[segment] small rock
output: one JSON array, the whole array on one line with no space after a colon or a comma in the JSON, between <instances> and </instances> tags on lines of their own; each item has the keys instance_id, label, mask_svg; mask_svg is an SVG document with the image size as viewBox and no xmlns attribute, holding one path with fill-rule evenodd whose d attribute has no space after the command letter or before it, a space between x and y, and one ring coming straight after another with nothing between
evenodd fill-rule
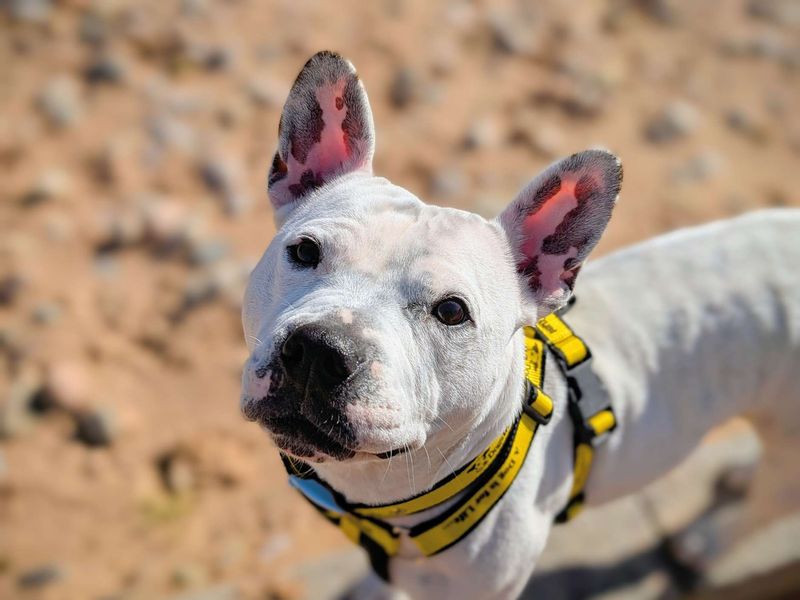
<instances>
[{"instance_id":1,"label":"small rock","mask_svg":"<svg viewBox=\"0 0 800 600\"><path fill-rule=\"evenodd\" d=\"M104 407L101 409L93 409L86 411L80 411L75 415L76 427L75 435L78 440L91 447L103 447L111 445L115 438L117 433L116 420L116 413L109 407Z\"/></svg>"},{"instance_id":2,"label":"small rock","mask_svg":"<svg viewBox=\"0 0 800 600\"><path fill-rule=\"evenodd\" d=\"M220 260L228 255L230 250L229 244L222 240L199 240L191 245L190 252L190 262L195 265L203 266L211 264Z\"/></svg>"},{"instance_id":3,"label":"small rock","mask_svg":"<svg viewBox=\"0 0 800 600\"><path fill-rule=\"evenodd\" d=\"M284 84L262 77L251 79L246 86L246 91L251 101L258 107L270 109L276 109L281 107L287 98L289 91L289 87Z\"/></svg>"},{"instance_id":4,"label":"small rock","mask_svg":"<svg viewBox=\"0 0 800 600\"><path fill-rule=\"evenodd\" d=\"M207 584L209 578L207 572L202 565L196 564L185 564L176 567L173 571L172 576L173 583L180 588L198 588Z\"/></svg>"},{"instance_id":5,"label":"small rock","mask_svg":"<svg viewBox=\"0 0 800 600\"><path fill-rule=\"evenodd\" d=\"M175 494L184 494L195 489L197 485L196 468L195 462L189 455L189 454L181 449L176 449L166 453L157 460L157 467L162 479L164 486L171 492Z\"/></svg>"},{"instance_id":6,"label":"small rock","mask_svg":"<svg viewBox=\"0 0 800 600\"><path fill-rule=\"evenodd\" d=\"M209 12L209 4L208 0L181 0L180 6L182 15L193 17L204 16Z\"/></svg>"},{"instance_id":7,"label":"small rock","mask_svg":"<svg viewBox=\"0 0 800 600\"><path fill-rule=\"evenodd\" d=\"M194 153L197 146L197 135L193 128L181 121L170 116L162 115L148 120L147 127L149 134L159 147L170 149L175 149L190 154Z\"/></svg>"},{"instance_id":8,"label":"small rock","mask_svg":"<svg viewBox=\"0 0 800 600\"><path fill-rule=\"evenodd\" d=\"M646 125L645 134L648 140L656 144L669 142L687 136L695 130L698 124L698 113L691 105L682 101L676 101L668 105Z\"/></svg>"},{"instance_id":9,"label":"small rock","mask_svg":"<svg viewBox=\"0 0 800 600\"><path fill-rule=\"evenodd\" d=\"M14 304L23 288L24 288L24 282L23 278L15 274L11 274L0 277L0 306L9 306Z\"/></svg>"},{"instance_id":10,"label":"small rock","mask_svg":"<svg viewBox=\"0 0 800 600\"><path fill-rule=\"evenodd\" d=\"M520 20L518 16L499 12L495 12L489 15L488 24L492 42L494 49L505 54L529 57L535 56L538 50L538 39L531 24Z\"/></svg>"},{"instance_id":11,"label":"small rock","mask_svg":"<svg viewBox=\"0 0 800 600\"><path fill-rule=\"evenodd\" d=\"M496 147L501 137L500 127L496 120L489 117L484 117L473 122L467 130L462 143L463 148L467 150L473 150Z\"/></svg>"},{"instance_id":12,"label":"small rock","mask_svg":"<svg viewBox=\"0 0 800 600\"><path fill-rule=\"evenodd\" d=\"M673 170L670 175L670 180L676 184L699 183L707 180L718 173L724 165L724 160L718 153L711 151L707 151L691 158L683 164Z\"/></svg>"},{"instance_id":13,"label":"small rock","mask_svg":"<svg viewBox=\"0 0 800 600\"><path fill-rule=\"evenodd\" d=\"M181 594L177 596L172 596L167 600L238 600L242 597L237 587L231 584L221 584L202 590L192 591Z\"/></svg>"},{"instance_id":14,"label":"small rock","mask_svg":"<svg viewBox=\"0 0 800 600\"><path fill-rule=\"evenodd\" d=\"M67 75L59 75L48 81L38 97L38 107L53 126L59 127L67 127L75 124L83 114L83 106L80 96L80 87L76 81Z\"/></svg>"},{"instance_id":15,"label":"small rock","mask_svg":"<svg viewBox=\"0 0 800 600\"><path fill-rule=\"evenodd\" d=\"M678 21L678 17L677 12L671 0L638 0L636 3L640 10L654 21L663 25L675 25Z\"/></svg>"},{"instance_id":16,"label":"small rock","mask_svg":"<svg viewBox=\"0 0 800 600\"><path fill-rule=\"evenodd\" d=\"M535 153L545 158L553 158L562 154L562 150L564 146L564 135L558 128L553 125L542 122L536 122L532 120L528 120L522 122L515 126L510 135L509 141L512 143L518 143L526 146Z\"/></svg>"},{"instance_id":17,"label":"small rock","mask_svg":"<svg viewBox=\"0 0 800 600\"><path fill-rule=\"evenodd\" d=\"M419 98L420 94L418 78L414 71L407 67L401 67L396 70L389 88L389 99L396 109L404 109L414 101Z\"/></svg>"},{"instance_id":18,"label":"small rock","mask_svg":"<svg viewBox=\"0 0 800 600\"><path fill-rule=\"evenodd\" d=\"M748 11L751 16L785 27L795 27L800 25L800 4L795 0L750 0L748 4Z\"/></svg>"},{"instance_id":19,"label":"small rock","mask_svg":"<svg viewBox=\"0 0 800 600\"><path fill-rule=\"evenodd\" d=\"M144 217L140 211L130 210L119 210L103 216L100 226L100 231L96 249L99 254L106 254L136 245L143 241L145 234L145 226Z\"/></svg>"},{"instance_id":20,"label":"small rock","mask_svg":"<svg viewBox=\"0 0 800 600\"><path fill-rule=\"evenodd\" d=\"M240 163L231 159L222 159L210 158L200 164L199 171L202 179L208 188L215 193L223 205L225 212L231 216L238 216L244 213L252 204L250 197L246 192L242 183L242 175L243 169Z\"/></svg>"},{"instance_id":21,"label":"small rock","mask_svg":"<svg viewBox=\"0 0 800 600\"><path fill-rule=\"evenodd\" d=\"M72 411L84 408L87 402L90 391L90 380L86 368L82 363L75 361L63 361L49 365L45 373L44 382L39 401L43 407L52 408L62 408Z\"/></svg>"},{"instance_id":22,"label":"small rock","mask_svg":"<svg viewBox=\"0 0 800 600\"><path fill-rule=\"evenodd\" d=\"M106 42L110 36L110 25L106 17L99 11L90 10L85 12L81 18L78 28L79 36L83 42L93 46L99 46Z\"/></svg>"},{"instance_id":23,"label":"small rock","mask_svg":"<svg viewBox=\"0 0 800 600\"><path fill-rule=\"evenodd\" d=\"M57 583L65 577L65 572L58 564L48 564L32 569L21 574L18 580L19 587L28 589L39 588L52 584Z\"/></svg>"},{"instance_id":24,"label":"small rock","mask_svg":"<svg viewBox=\"0 0 800 600\"><path fill-rule=\"evenodd\" d=\"M93 84L119 84L125 80L127 73L127 65L117 56L106 54L94 60L84 71L84 75L88 83Z\"/></svg>"},{"instance_id":25,"label":"small rock","mask_svg":"<svg viewBox=\"0 0 800 600\"><path fill-rule=\"evenodd\" d=\"M757 143L765 143L769 138L769 131L767 127L764 123L759 121L751 114L741 109L733 109L726 114L726 120L728 125L731 129Z\"/></svg>"},{"instance_id":26,"label":"small rock","mask_svg":"<svg viewBox=\"0 0 800 600\"><path fill-rule=\"evenodd\" d=\"M0 8L5 7L13 18L18 21L30 23L41 24L46 23L50 18L52 10L52 0L10 0L6 2L0 2Z\"/></svg>"},{"instance_id":27,"label":"small rock","mask_svg":"<svg viewBox=\"0 0 800 600\"><path fill-rule=\"evenodd\" d=\"M433 173L430 184L431 193L442 198L454 197L460 194L465 190L467 183L467 179L463 171L455 167L438 169Z\"/></svg>"},{"instance_id":28,"label":"small rock","mask_svg":"<svg viewBox=\"0 0 800 600\"><path fill-rule=\"evenodd\" d=\"M36 205L52 199L63 197L69 192L71 185L69 174L64 170L53 168L49 168L40 174L37 178L32 187L22 198L22 204L28 207Z\"/></svg>"},{"instance_id":29,"label":"small rock","mask_svg":"<svg viewBox=\"0 0 800 600\"><path fill-rule=\"evenodd\" d=\"M38 374L32 371L28 371L17 377L11 384L7 392L0 402L0 439L14 437L28 431L33 423L34 401L40 388L40 383Z\"/></svg>"},{"instance_id":30,"label":"small rock","mask_svg":"<svg viewBox=\"0 0 800 600\"><path fill-rule=\"evenodd\" d=\"M40 325L51 326L58 322L62 315L62 308L58 303L52 302L40 302L33 308L32 318L34 322Z\"/></svg>"}]
</instances>

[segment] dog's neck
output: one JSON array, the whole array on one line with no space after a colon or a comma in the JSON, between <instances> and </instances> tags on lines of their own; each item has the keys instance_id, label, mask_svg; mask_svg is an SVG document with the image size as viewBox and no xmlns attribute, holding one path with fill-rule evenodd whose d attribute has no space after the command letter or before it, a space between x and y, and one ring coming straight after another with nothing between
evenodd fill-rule
<instances>
[{"instance_id":1,"label":"dog's neck","mask_svg":"<svg viewBox=\"0 0 800 600\"><path fill-rule=\"evenodd\" d=\"M464 465L481 452L513 422L521 407L524 391L524 348L521 329L511 340L506 349L508 370L496 380L488 396L475 401L490 408L478 422L457 424L440 421L441 428L430 437L424 446L386 459L366 462L325 462L312 465L319 475L350 502L377 505L393 502L411 497L432 488L436 483Z\"/></svg>"}]
</instances>

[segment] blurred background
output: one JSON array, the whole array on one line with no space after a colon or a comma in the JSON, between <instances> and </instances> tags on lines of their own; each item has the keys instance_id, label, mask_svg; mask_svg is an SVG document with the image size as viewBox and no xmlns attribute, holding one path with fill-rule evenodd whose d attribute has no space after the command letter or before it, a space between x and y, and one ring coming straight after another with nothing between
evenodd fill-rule
<instances>
[{"instance_id":1,"label":"blurred background","mask_svg":"<svg viewBox=\"0 0 800 600\"><path fill-rule=\"evenodd\" d=\"M293 494L267 437L238 412L240 367L246 358L239 317L243 287L250 270L275 232L264 185L283 101L303 62L319 49L336 49L355 62L371 98L378 136L375 170L430 201L494 216L539 169L559 157L600 143L620 155L626 171L622 197L597 255L671 229L766 206L800 205L800 2L793 0L610 0L517 2L401 0L319 2L288 0L0 0L0 597L12 599L195 600L333 598L366 567L359 552ZM722 544L738 502L716 502L741 492L737 477L752 467L759 450L751 431L739 423L711 436L700 454L662 486L586 515L556 533L526 598L797 598L800 593L800 521L796 513L715 561L701 581L686 568ZM767 494L758 506L764 515L788 498Z\"/></svg>"}]
</instances>

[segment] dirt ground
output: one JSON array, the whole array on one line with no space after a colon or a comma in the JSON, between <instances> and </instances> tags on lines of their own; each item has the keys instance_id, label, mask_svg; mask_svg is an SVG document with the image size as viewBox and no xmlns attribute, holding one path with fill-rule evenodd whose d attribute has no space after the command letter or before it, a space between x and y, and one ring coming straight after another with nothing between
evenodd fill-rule
<instances>
[{"instance_id":1,"label":"dirt ground","mask_svg":"<svg viewBox=\"0 0 800 600\"><path fill-rule=\"evenodd\" d=\"M495 215L524 183L555 158L594 145L608 146L621 157L626 172L621 200L597 255L671 229L767 206L800 205L800 4L793 0L612 0L517 2L396 0L329 2L257 0L0 0L0 598L43 599L159 598L229 582L246 598L291 598L303 594L292 567L348 546L342 537L294 498L266 436L239 416L239 370L246 357L238 314L246 276L275 231L264 185L283 100L299 68L315 50L336 49L354 61L371 97L378 138L375 169L430 202Z\"/></svg>"}]
</instances>

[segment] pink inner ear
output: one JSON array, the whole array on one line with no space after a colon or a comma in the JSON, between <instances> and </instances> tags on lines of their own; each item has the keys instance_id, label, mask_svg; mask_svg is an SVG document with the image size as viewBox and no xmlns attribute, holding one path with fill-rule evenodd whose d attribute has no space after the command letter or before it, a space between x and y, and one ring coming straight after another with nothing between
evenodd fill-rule
<instances>
[{"instance_id":1,"label":"pink inner ear","mask_svg":"<svg viewBox=\"0 0 800 600\"><path fill-rule=\"evenodd\" d=\"M575 190L578 178L562 175L559 190L548 199L534 212L525 218L522 225L524 241L521 250L525 257L524 264L520 265L521 270L535 261L534 267L537 275L531 278L530 283L534 291L544 290L555 299L564 293L562 283L574 279L572 272L565 270L565 264L578 256L578 248L571 246L565 254L548 254L543 251L543 243L546 238L554 233L569 212L579 205Z\"/></svg>"},{"instance_id":2,"label":"pink inner ear","mask_svg":"<svg viewBox=\"0 0 800 600\"><path fill-rule=\"evenodd\" d=\"M339 168L340 164L349 158L349 154L345 140L345 135L342 125L347 113L348 108L344 102L343 95L346 82L342 79L333 84L316 89L316 96L323 113L322 117L325 125L322 131L320 143L313 147L307 162L308 166L320 172L328 173Z\"/></svg>"},{"instance_id":3,"label":"pink inner ear","mask_svg":"<svg viewBox=\"0 0 800 600\"><path fill-rule=\"evenodd\" d=\"M343 78L334 83L315 89L315 95L322 111L322 118L324 126L320 134L320 141L311 147L306 157L305 163L300 163L289 151L287 163L289 178L285 183L289 186L300 183L303 176L310 171L316 179L320 179L338 170L342 164L350 157L342 124L347 114L348 108L344 101L343 96L346 82Z\"/></svg>"},{"instance_id":4,"label":"pink inner ear","mask_svg":"<svg viewBox=\"0 0 800 600\"><path fill-rule=\"evenodd\" d=\"M542 244L545 238L554 233L559 224L563 221L566 214L579 204L575 194L575 187L577 179L562 175L560 188L558 192L544 202L540 208L525 218L522 225L523 235L525 240L522 246L522 253L529 258L542 254Z\"/></svg>"}]
</instances>

